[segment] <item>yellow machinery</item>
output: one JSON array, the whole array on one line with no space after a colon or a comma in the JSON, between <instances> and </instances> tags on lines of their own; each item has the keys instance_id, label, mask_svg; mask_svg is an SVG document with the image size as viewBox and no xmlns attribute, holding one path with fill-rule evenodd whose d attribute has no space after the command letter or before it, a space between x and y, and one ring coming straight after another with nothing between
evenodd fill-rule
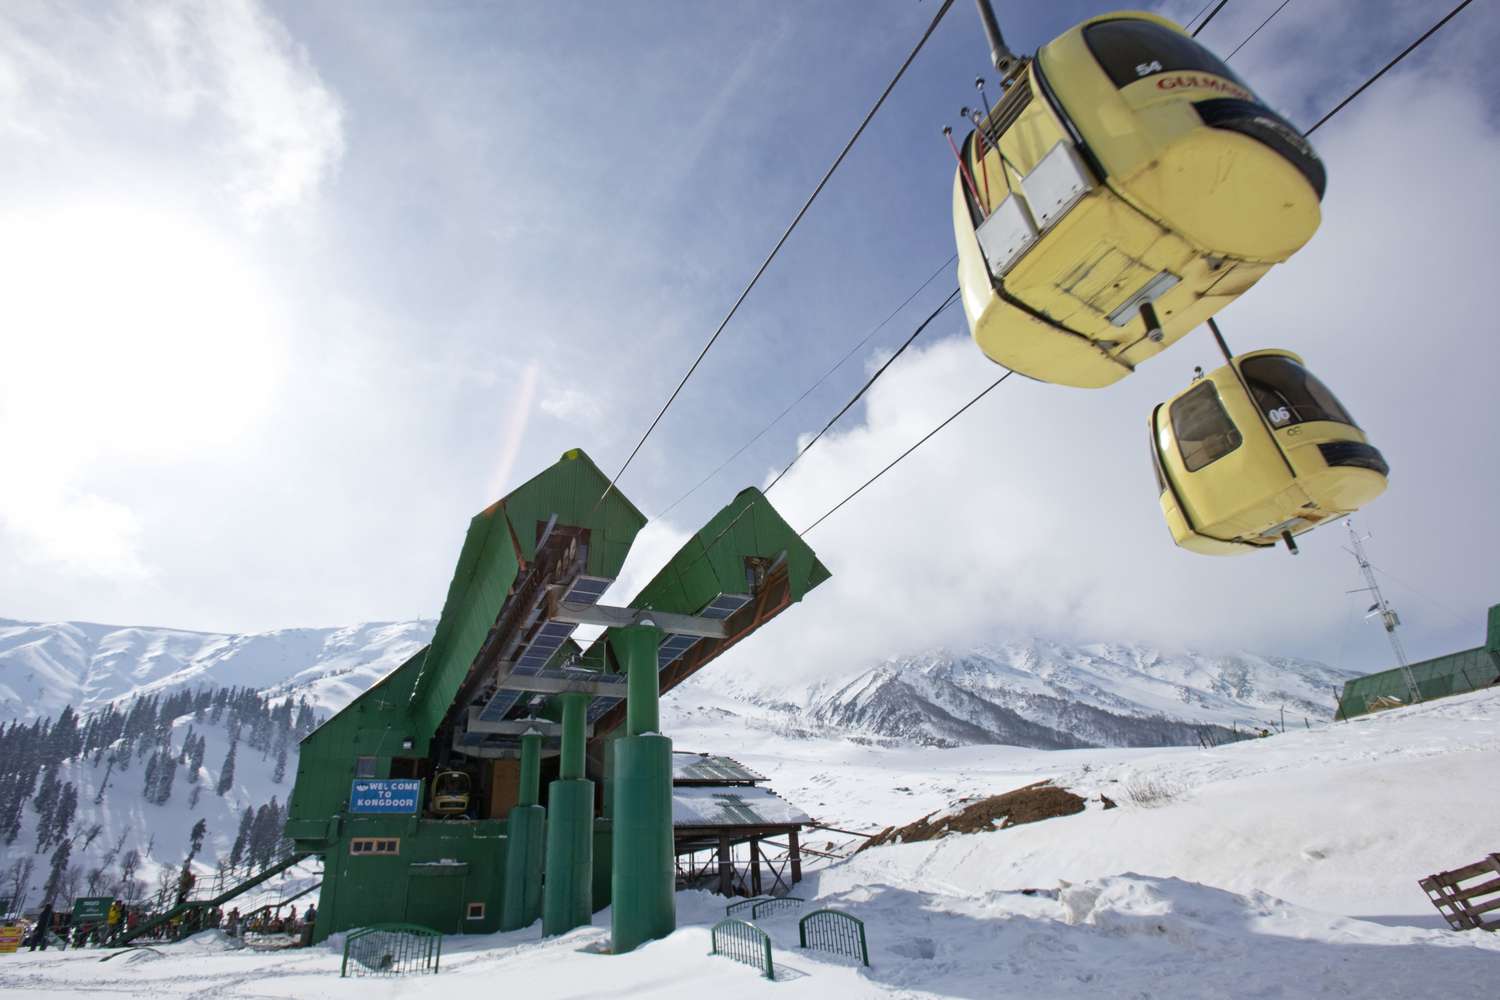
<instances>
[{"instance_id":1,"label":"yellow machinery","mask_svg":"<svg viewBox=\"0 0 1500 1000\"><path fill-rule=\"evenodd\" d=\"M976 342L990 359L1038 380L1095 388L1113 383L1208 319L1305 244L1319 227L1324 165L1303 136L1261 101L1224 63L1167 19L1143 12L1094 17L1049 43L1030 60L1011 57L982 1L980 8L1008 86L961 146L953 207L963 304Z\"/></svg>"},{"instance_id":2,"label":"yellow machinery","mask_svg":"<svg viewBox=\"0 0 1500 1000\"><path fill-rule=\"evenodd\" d=\"M1303 366L1301 358L1287 351L1265 350L1239 355L1154 410L1149 421L1161 507L1176 544L1204 554L1236 554L1285 542L1295 552L1294 536L1359 509L1385 491L1389 467L1332 393Z\"/></svg>"},{"instance_id":3,"label":"yellow machinery","mask_svg":"<svg viewBox=\"0 0 1500 1000\"><path fill-rule=\"evenodd\" d=\"M471 779L467 772L455 770L439 771L433 779L432 793L430 797L430 808L433 813L440 816L460 816L468 811L470 800Z\"/></svg>"}]
</instances>

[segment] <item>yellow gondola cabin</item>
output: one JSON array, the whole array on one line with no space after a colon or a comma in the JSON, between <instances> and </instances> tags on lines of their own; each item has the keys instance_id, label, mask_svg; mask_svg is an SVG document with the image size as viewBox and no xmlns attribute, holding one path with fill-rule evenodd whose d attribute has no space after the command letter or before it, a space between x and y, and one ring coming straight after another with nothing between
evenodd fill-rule
<instances>
[{"instance_id":1,"label":"yellow gondola cabin","mask_svg":"<svg viewBox=\"0 0 1500 1000\"><path fill-rule=\"evenodd\" d=\"M430 805L431 812L440 816L459 816L466 813L470 804L471 778L466 772L455 770L439 771L434 779Z\"/></svg>"},{"instance_id":2,"label":"yellow gondola cabin","mask_svg":"<svg viewBox=\"0 0 1500 1000\"><path fill-rule=\"evenodd\" d=\"M1154 410L1149 421L1161 508L1176 544L1203 554L1237 554L1285 542L1296 551L1292 537L1355 511L1381 494L1387 486L1388 465L1333 394L1290 352L1269 349L1239 356Z\"/></svg>"},{"instance_id":3,"label":"yellow gondola cabin","mask_svg":"<svg viewBox=\"0 0 1500 1000\"><path fill-rule=\"evenodd\" d=\"M1223 62L1165 18L1145 13L1118 13L1090 19L1045 46L1016 72L997 103L963 145L952 198L963 303L975 341L992 360L1036 379L1081 387L1110 385L1208 319L1305 244L1318 227L1325 175L1322 163L1300 132L1265 105Z\"/></svg>"}]
</instances>

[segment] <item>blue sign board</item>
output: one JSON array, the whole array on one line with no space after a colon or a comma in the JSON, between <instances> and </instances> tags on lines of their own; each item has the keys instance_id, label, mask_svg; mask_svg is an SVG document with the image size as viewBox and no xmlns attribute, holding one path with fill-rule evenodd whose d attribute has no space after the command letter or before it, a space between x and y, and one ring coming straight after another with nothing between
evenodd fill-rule
<instances>
[{"instance_id":1,"label":"blue sign board","mask_svg":"<svg viewBox=\"0 0 1500 1000\"><path fill-rule=\"evenodd\" d=\"M421 794L421 781L417 779L355 779L351 786L350 813L403 814L413 814L418 811Z\"/></svg>"}]
</instances>

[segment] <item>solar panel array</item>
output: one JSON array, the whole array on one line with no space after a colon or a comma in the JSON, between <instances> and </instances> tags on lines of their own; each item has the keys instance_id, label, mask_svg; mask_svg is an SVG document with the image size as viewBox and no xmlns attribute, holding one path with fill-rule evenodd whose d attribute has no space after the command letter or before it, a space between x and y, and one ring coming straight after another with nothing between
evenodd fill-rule
<instances>
[{"instance_id":1,"label":"solar panel array","mask_svg":"<svg viewBox=\"0 0 1500 1000\"><path fill-rule=\"evenodd\" d=\"M577 675L577 671L545 670L546 664L575 629L575 625L559 622L546 622L536 633L516 661L512 672L513 676L561 678ZM563 601L595 604L612 581L601 578L580 576L563 595ZM658 647L658 670L664 669L687 653L701 638L669 632ZM503 684L478 715L483 721L502 721L524 693L508 687ZM751 601L750 595L720 593L697 616L724 621ZM621 697L598 695L591 699L586 717L589 723L596 722L623 700L624 684L621 677ZM602 680L612 675L594 675Z\"/></svg>"},{"instance_id":2,"label":"solar panel array","mask_svg":"<svg viewBox=\"0 0 1500 1000\"><path fill-rule=\"evenodd\" d=\"M538 629L516 659L511 674L522 676L537 676L576 629L576 624L548 621ZM571 603L594 605L613 581L606 578L579 575L564 592L562 599ZM522 692L505 687L502 681L502 686L480 712L480 718L485 721L502 721L521 696Z\"/></svg>"}]
</instances>

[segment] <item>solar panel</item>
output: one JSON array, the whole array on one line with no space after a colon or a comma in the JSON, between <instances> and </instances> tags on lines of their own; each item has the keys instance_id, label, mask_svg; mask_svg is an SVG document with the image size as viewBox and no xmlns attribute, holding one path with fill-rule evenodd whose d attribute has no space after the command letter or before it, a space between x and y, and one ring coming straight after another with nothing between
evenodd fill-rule
<instances>
[{"instance_id":1,"label":"solar panel","mask_svg":"<svg viewBox=\"0 0 1500 1000\"><path fill-rule=\"evenodd\" d=\"M699 616L714 619L726 619L751 601L750 595L721 593L701 611Z\"/></svg>"},{"instance_id":2,"label":"solar panel","mask_svg":"<svg viewBox=\"0 0 1500 1000\"><path fill-rule=\"evenodd\" d=\"M563 595L563 600L572 603L592 604L597 602L604 592L613 581L605 578L584 576L579 576Z\"/></svg>"},{"instance_id":3,"label":"solar panel","mask_svg":"<svg viewBox=\"0 0 1500 1000\"><path fill-rule=\"evenodd\" d=\"M658 670L662 669L682 656L695 644L699 641L699 637L676 634L668 634L658 648Z\"/></svg>"}]
</instances>

